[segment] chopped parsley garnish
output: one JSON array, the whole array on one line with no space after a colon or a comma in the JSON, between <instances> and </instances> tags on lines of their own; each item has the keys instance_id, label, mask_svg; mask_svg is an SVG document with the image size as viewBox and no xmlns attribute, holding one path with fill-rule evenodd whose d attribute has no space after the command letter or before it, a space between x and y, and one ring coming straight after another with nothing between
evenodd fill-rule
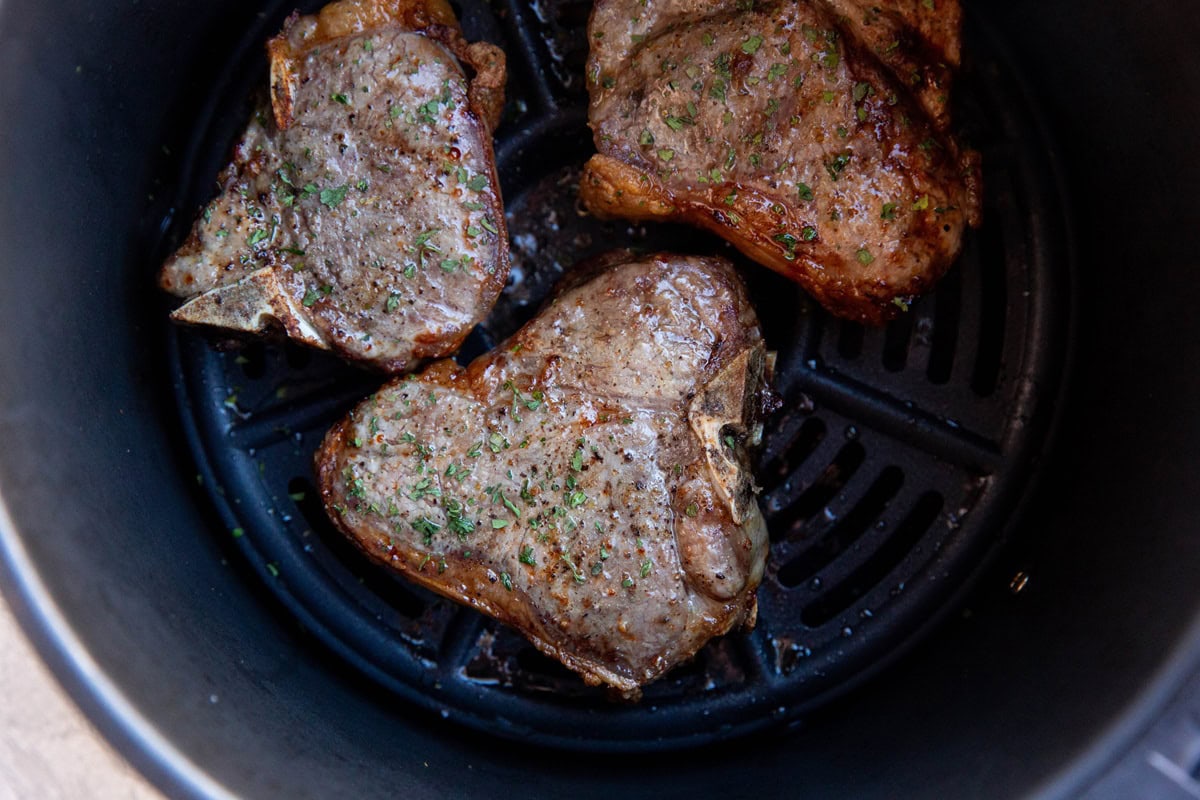
<instances>
[{"instance_id":1,"label":"chopped parsley garnish","mask_svg":"<svg viewBox=\"0 0 1200 800\"><path fill-rule=\"evenodd\" d=\"M520 552L519 557L519 561L524 564L532 566L536 566L537 565L532 546L525 546Z\"/></svg>"},{"instance_id":2,"label":"chopped parsley garnish","mask_svg":"<svg viewBox=\"0 0 1200 800\"><path fill-rule=\"evenodd\" d=\"M569 558L565 554L561 556L561 560L567 564L570 568L574 579L577 583L583 583L587 580L583 574Z\"/></svg>"},{"instance_id":3,"label":"chopped parsley garnish","mask_svg":"<svg viewBox=\"0 0 1200 800\"><path fill-rule=\"evenodd\" d=\"M433 535L441 528L441 525L426 518L422 517L411 523L413 528L419 533L422 534L424 543L427 546L431 544Z\"/></svg>"},{"instance_id":4,"label":"chopped parsley garnish","mask_svg":"<svg viewBox=\"0 0 1200 800\"><path fill-rule=\"evenodd\" d=\"M346 196L349 187L348 183L338 187L322 189L319 195L319 202L332 210L342 203Z\"/></svg>"},{"instance_id":5,"label":"chopped parsley garnish","mask_svg":"<svg viewBox=\"0 0 1200 800\"><path fill-rule=\"evenodd\" d=\"M349 105L350 101L348 96L343 93L336 93L331 95L331 98L333 101L343 105Z\"/></svg>"},{"instance_id":6,"label":"chopped parsley garnish","mask_svg":"<svg viewBox=\"0 0 1200 800\"><path fill-rule=\"evenodd\" d=\"M763 42L763 37L757 34L748 38L741 46L742 52L751 55L757 52Z\"/></svg>"},{"instance_id":7,"label":"chopped parsley garnish","mask_svg":"<svg viewBox=\"0 0 1200 800\"><path fill-rule=\"evenodd\" d=\"M797 184L798 194L799 198L802 200L811 202L814 198L813 191L807 184L801 182Z\"/></svg>"},{"instance_id":8,"label":"chopped parsley garnish","mask_svg":"<svg viewBox=\"0 0 1200 800\"><path fill-rule=\"evenodd\" d=\"M895 220L898 204L893 202L888 202L883 204L880 215L881 219L888 220Z\"/></svg>"},{"instance_id":9,"label":"chopped parsley garnish","mask_svg":"<svg viewBox=\"0 0 1200 800\"><path fill-rule=\"evenodd\" d=\"M840 153L831 161L826 163L826 169L832 181L837 181L844 170L851 160L851 155L848 153Z\"/></svg>"},{"instance_id":10,"label":"chopped parsley garnish","mask_svg":"<svg viewBox=\"0 0 1200 800\"><path fill-rule=\"evenodd\" d=\"M859 262L864 265L872 264L875 259L868 249L863 248L856 251L856 257Z\"/></svg>"},{"instance_id":11,"label":"chopped parsley garnish","mask_svg":"<svg viewBox=\"0 0 1200 800\"><path fill-rule=\"evenodd\" d=\"M511 578L507 572L502 572L500 575L500 580L505 589L509 591L513 591L513 586Z\"/></svg>"}]
</instances>

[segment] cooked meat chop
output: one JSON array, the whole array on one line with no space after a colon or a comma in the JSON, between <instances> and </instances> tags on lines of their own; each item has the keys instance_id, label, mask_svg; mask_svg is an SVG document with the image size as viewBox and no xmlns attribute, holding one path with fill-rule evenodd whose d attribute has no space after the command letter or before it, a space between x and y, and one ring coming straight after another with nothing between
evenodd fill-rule
<instances>
[{"instance_id":1,"label":"cooked meat chop","mask_svg":"<svg viewBox=\"0 0 1200 800\"><path fill-rule=\"evenodd\" d=\"M681 220L714 231L760 263L795 279L833 314L877 325L896 315L912 296L928 291L960 254L965 227L979 223L977 160L947 132L950 71L959 62L959 0L822 0L746 3L741 0L597 0L589 25L589 117L599 153L586 164L580 191L587 207L602 217Z\"/></svg>"},{"instance_id":2,"label":"cooked meat chop","mask_svg":"<svg viewBox=\"0 0 1200 800\"><path fill-rule=\"evenodd\" d=\"M271 65L271 105L256 112L220 180L221 192L197 221L188 239L163 267L159 280L164 289L189 300L171 316L176 321L243 332L280 328L296 340L387 371L406 371L420 360L452 353L493 305L508 275L508 250L491 140L503 100L505 65L503 53L489 44L465 44L451 10L440 0L342 0L311 17L293 17L268 47Z\"/></svg>"},{"instance_id":3,"label":"cooked meat chop","mask_svg":"<svg viewBox=\"0 0 1200 800\"><path fill-rule=\"evenodd\" d=\"M329 432L315 458L323 500L333 520L365 553L420 584L505 622L593 684L603 682L629 695L691 656L710 638L755 621L757 591L769 545L754 493L745 450L762 431L757 419L765 383L766 358L756 316L732 267L723 259L618 253L568 277L551 304L503 345L463 368L448 360L387 384Z\"/></svg>"}]
</instances>

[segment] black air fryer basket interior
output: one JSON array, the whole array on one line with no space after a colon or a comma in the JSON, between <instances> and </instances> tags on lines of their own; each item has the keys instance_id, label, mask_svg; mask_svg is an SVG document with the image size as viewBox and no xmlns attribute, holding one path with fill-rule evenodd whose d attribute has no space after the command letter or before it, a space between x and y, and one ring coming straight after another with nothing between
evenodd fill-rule
<instances>
[{"instance_id":1,"label":"black air fryer basket interior","mask_svg":"<svg viewBox=\"0 0 1200 800\"><path fill-rule=\"evenodd\" d=\"M0 321L0 479L10 598L76 698L141 767L171 791L259 796L473 796L515 789L537 796L759 794L872 797L1072 795L1200 797L1200 730L1187 699L1200 693L1200 550L1196 523L1198 333L1194 187L1200 170L1190 127L1200 103L1199 26L1186 4L967 4L966 63L958 85L957 121L985 163L985 223L939 288L882 331L833 320L786 280L748 264L745 271L777 361L782 410L770 420L757 469L773 546L756 630L723 638L649 689L641 705L616 704L534 650L517 635L367 564L330 529L311 486L311 453L327 426L380 381L323 355L273 343L225 353L164 321L170 303L152 287L155 268L186 233L267 75L262 46L293 4L27 3L0 2ZM471 336L462 359L489 349L528 317L565 266L614 245L736 254L717 241L677 227L602 223L580 212L574 197L580 165L590 151L582 75L588 2L495 0L459 8L469 35L503 44L510 57L510 98L496 147L514 251L514 276L494 314Z\"/></svg>"}]
</instances>

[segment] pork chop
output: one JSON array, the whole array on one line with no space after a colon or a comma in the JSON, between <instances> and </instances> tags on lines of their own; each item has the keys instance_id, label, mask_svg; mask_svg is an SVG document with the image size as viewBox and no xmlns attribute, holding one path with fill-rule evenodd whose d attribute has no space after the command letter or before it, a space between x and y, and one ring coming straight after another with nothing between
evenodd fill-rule
<instances>
[{"instance_id":1,"label":"pork chop","mask_svg":"<svg viewBox=\"0 0 1200 800\"><path fill-rule=\"evenodd\" d=\"M742 0L597 0L589 25L589 118L598 152L587 164L580 184L584 204L598 216L685 221L716 232L755 260L797 281L833 314L877 325L896 315L913 296L929 290L960 254L965 229L979 221L978 160L949 134L949 83L960 54L958 0L819 0L747 3Z\"/></svg>"},{"instance_id":2,"label":"pork chop","mask_svg":"<svg viewBox=\"0 0 1200 800\"><path fill-rule=\"evenodd\" d=\"M767 359L756 316L731 265L722 259L618 253L570 275L546 308L502 345L463 368L448 360L387 384L329 432L315 457L321 493L333 521L363 552L423 586L509 624L592 684L606 683L629 695L691 656L710 638L753 623L768 546L766 529L755 499L746 451L758 438Z\"/></svg>"},{"instance_id":3,"label":"pork chop","mask_svg":"<svg viewBox=\"0 0 1200 800\"><path fill-rule=\"evenodd\" d=\"M188 301L171 315L178 322L254 334L278 327L296 340L390 372L408 370L421 360L453 353L474 325L488 314L508 276L508 249L491 139L503 102L505 63L503 52L486 43L466 44L451 9L441 0L341 0L308 17L293 16L268 46L271 68L270 101L255 113L220 180L221 192L197 220L188 239L161 269L160 286Z\"/></svg>"}]
</instances>

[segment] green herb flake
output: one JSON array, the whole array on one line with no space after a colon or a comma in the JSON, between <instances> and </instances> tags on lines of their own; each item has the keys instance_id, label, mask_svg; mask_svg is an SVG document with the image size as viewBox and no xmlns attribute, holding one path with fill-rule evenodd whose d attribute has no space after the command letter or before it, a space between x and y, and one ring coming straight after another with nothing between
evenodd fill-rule
<instances>
[{"instance_id":1,"label":"green herb flake","mask_svg":"<svg viewBox=\"0 0 1200 800\"><path fill-rule=\"evenodd\" d=\"M812 241L816 239L818 234L815 228L811 226L805 226L801 231L801 239L805 241Z\"/></svg>"},{"instance_id":2,"label":"green herb flake","mask_svg":"<svg viewBox=\"0 0 1200 800\"><path fill-rule=\"evenodd\" d=\"M665 148L657 151L658 157L662 160L668 162L674 158L675 152L673 149Z\"/></svg>"},{"instance_id":3,"label":"green herb flake","mask_svg":"<svg viewBox=\"0 0 1200 800\"><path fill-rule=\"evenodd\" d=\"M573 562L564 553L560 558L563 562L567 564L571 570L574 580L578 583L582 583L586 582L586 578Z\"/></svg>"},{"instance_id":4,"label":"green herb flake","mask_svg":"<svg viewBox=\"0 0 1200 800\"><path fill-rule=\"evenodd\" d=\"M400 306L400 295L396 293L391 293L387 299L385 306L386 312L390 313L395 311Z\"/></svg>"},{"instance_id":5,"label":"green herb flake","mask_svg":"<svg viewBox=\"0 0 1200 800\"><path fill-rule=\"evenodd\" d=\"M493 220L489 217L484 217L481 221L481 226L490 233L498 235L498 230Z\"/></svg>"},{"instance_id":6,"label":"green herb flake","mask_svg":"<svg viewBox=\"0 0 1200 800\"><path fill-rule=\"evenodd\" d=\"M500 575L500 580L505 589L509 591L513 591L513 586L511 578L507 572L502 572Z\"/></svg>"},{"instance_id":7,"label":"green herb flake","mask_svg":"<svg viewBox=\"0 0 1200 800\"><path fill-rule=\"evenodd\" d=\"M758 51L763 42L763 37L757 34L748 38L741 46L742 53L752 55Z\"/></svg>"},{"instance_id":8,"label":"green herb flake","mask_svg":"<svg viewBox=\"0 0 1200 800\"><path fill-rule=\"evenodd\" d=\"M799 198L810 203L814 198L813 190L806 184L802 182L797 184L798 194Z\"/></svg>"},{"instance_id":9,"label":"green herb flake","mask_svg":"<svg viewBox=\"0 0 1200 800\"><path fill-rule=\"evenodd\" d=\"M309 289L306 293L302 301L302 305L307 308L313 307L321 295L315 290Z\"/></svg>"},{"instance_id":10,"label":"green herb flake","mask_svg":"<svg viewBox=\"0 0 1200 800\"><path fill-rule=\"evenodd\" d=\"M420 533L423 537L424 544L427 546L431 544L433 535L441 528L440 524L432 521L423 516L410 524L416 532Z\"/></svg>"},{"instance_id":11,"label":"green herb flake","mask_svg":"<svg viewBox=\"0 0 1200 800\"><path fill-rule=\"evenodd\" d=\"M864 265L870 265L875 259L868 249L864 248L857 250L856 257L859 262Z\"/></svg>"},{"instance_id":12,"label":"green herb flake","mask_svg":"<svg viewBox=\"0 0 1200 800\"><path fill-rule=\"evenodd\" d=\"M825 164L827 172L833 181L837 181L844 170L851 160L851 155L848 153L842 153L835 156L833 160Z\"/></svg>"},{"instance_id":13,"label":"green herb flake","mask_svg":"<svg viewBox=\"0 0 1200 800\"><path fill-rule=\"evenodd\" d=\"M634 586L634 582L631 577L626 576L623 580L621 585L625 588L630 588Z\"/></svg>"},{"instance_id":14,"label":"green herb flake","mask_svg":"<svg viewBox=\"0 0 1200 800\"><path fill-rule=\"evenodd\" d=\"M918 211L926 210L929 208L930 202L928 195L924 195L912 204L912 209Z\"/></svg>"},{"instance_id":15,"label":"green herb flake","mask_svg":"<svg viewBox=\"0 0 1200 800\"><path fill-rule=\"evenodd\" d=\"M712 98L723 103L727 101L726 88L726 84L723 78L717 76L714 80L710 88L709 95Z\"/></svg>"},{"instance_id":16,"label":"green herb flake","mask_svg":"<svg viewBox=\"0 0 1200 800\"><path fill-rule=\"evenodd\" d=\"M532 546L525 546L520 552L519 557L519 561L524 564L531 566L536 566L537 563Z\"/></svg>"},{"instance_id":17,"label":"green herb flake","mask_svg":"<svg viewBox=\"0 0 1200 800\"><path fill-rule=\"evenodd\" d=\"M886 220L894 220L896 217L896 211L899 204L892 202L884 203L881 209L880 218Z\"/></svg>"},{"instance_id":18,"label":"green herb flake","mask_svg":"<svg viewBox=\"0 0 1200 800\"><path fill-rule=\"evenodd\" d=\"M331 95L331 100L337 103L344 105L349 105L350 103L349 97L343 93L336 93Z\"/></svg>"},{"instance_id":19,"label":"green herb flake","mask_svg":"<svg viewBox=\"0 0 1200 800\"><path fill-rule=\"evenodd\" d=\"M233 538L241 538L244 534L244 529L240 527L235 527L230 531Z\"/></svg>"},{"instance_id":20,"label":"green herb flake","mask_svg":"<svg viewBox=\"0 0 1200 800\"><path fill-rule=\"evenodd\" d=\"M640 577L647 577L652 571L652 560L648 558L641 563L639 573Z\"/></svg>"},{"instance_id":21,"label":"green herb flake","mask_svg":"<svg viewBox=\"0 0 1200 800\"><path fill-rule=\"evenodd\" d=\"M347 183L339 187L329 188L321 190L319 196L319 202L332 210L342 203L346 196L349 186Z\"/></svg>"},{"instance_id":22,"label":"green herb flake","mask_svg":"<svg viewBox=\"0 0 1200 800\"><path fill-rule=\"evenodd\" d=\"M252 247L269 238L269 234L264 229L256 229L248 239L248 244Z\"/></svg>"},{"instance_id":23,"label":"green herb flake","mask_svg":"<svg viewBox=\"0 0 1200 800\"><path fill-rule=\"evenodd\" d=\"M692 518L696 517L699 509L697 503L690 503L685 509L685 515Z\"/></svg>"},{"instance_id":24,"label":"green herb flake","mask_svg":"<svg viewBox=\"0 0 1200 800\"><path fill-rule=\"evenodd\" d=\"M487 188L489 184L487 177L481 174L476 174L469 179L466 184L468 189L478 192Z\"/></svg>"},{"instance_id":25,"label":"green herb flake","mask_svg":"<svg viewBox=\"0 0 1200 800\"><path fill-rule=\"evenodd\" d=\"M495 530L502 529L508 526L509 521L505 519L491 519L491 527Z\"/></svg>"}]
</instances>

